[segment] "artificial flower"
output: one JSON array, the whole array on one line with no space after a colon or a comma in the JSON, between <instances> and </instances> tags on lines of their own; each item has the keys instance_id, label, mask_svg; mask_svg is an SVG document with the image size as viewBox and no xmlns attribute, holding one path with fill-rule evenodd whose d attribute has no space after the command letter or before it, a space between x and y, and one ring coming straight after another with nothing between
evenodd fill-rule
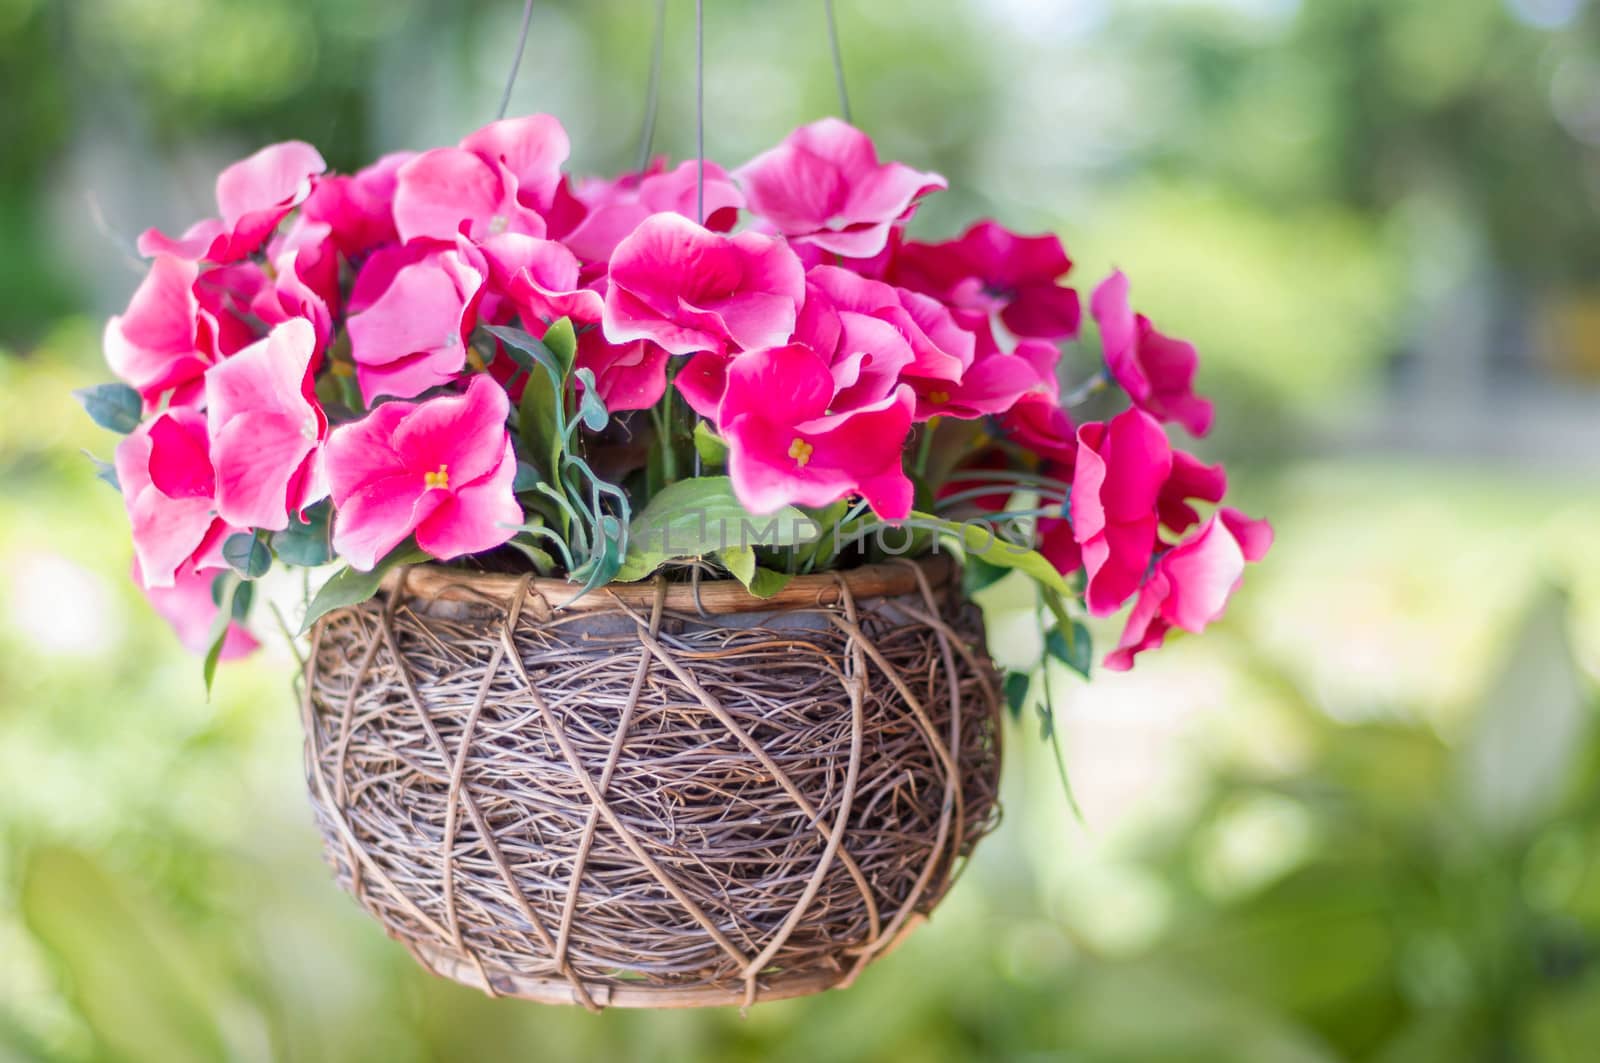
<instances>
[{"instance_id":1,"label":"artificial flower","mask_svg":"<svg viewBox=\"0 0 1600 1063\"><path fill-rule=\"evenodd\" d=\"M548 226L543 212L552 206L562 180L561 169L571 145L559 122L546 114L498 121L464 138L458 147L425 151L398 168L392 210L399 238L404 242L423 237L450 241L460 233L477 242L507 232L544 237Z\"/></svg>"},{"instance_id":2,"label":"artificial flower","mask_svg":"<svg viewBox=\"0 0 1600 1063\"><path fill-rule=\"evenodd\" d=\"M231 525L276 530L288 528L290 513L297 514L328 493L317 452L327 433L327 419L313 397L310 370L317 340L311 322L294 318L274 328L266 338L211 369L205 379L209 454L216 471L215 506L218 516Z\"/></svg>"},{"instance_id":3,"label":"artificial flower","mask_svg":"<svg viewBox=\"0 0 1600 1063\"><path fill-rule=\"evenodd\" d=\"M900 163L880 163L871 138L837 118L826 118L797 129L785 141L739 168L734 175L745 191L749 208L790 240L852 259L871 258L884 250L893 227L909 218L917 200L925 194L948 187L942 176L920 172Z\"/></svg>"},{"instance_id":4,"label":"artificial flower","mask_svg":"<svg viewBox=\"0 0 1600 1063\"><path fill-rule=\"evenodd\" d=\"M335 551L358 570L368 570L412 534L420 548L441 561L486 551L509 540L523 520L512 488L517 462L505 424L510 406L504 390L487 375L474 376L464 394L443 396L420 403L389 402L378 407L360 421L334 428L327 441L325 458L336 515L332 540Z\"/></svg>"},{"instance_id":5,"label":"artificial flower","mask_svg":"<svg viewBox=\"0 0 1600 1063\"><path fill-rule=\"evenodd\" d=\"M1172 627L1198 634L1223 614L1230 598L1241 583L1246 562L1260 561L1270 547L1273 535L1269 522L1251 519L1236 511L1225 507L1212 516L1197 533L1163 555L1140 592L1117 647L1104 659L1106 668L1116 671L1128 671L1139 653L1161 646Z\"/></svg>"},{"instance_id":6,"label":"artificial flower","mask_svg":"<svg viewBox=\"0 0 1600 1063\"><path fill-rule=\"evenodd\" d=\"M739 499L754 513L767 514L786 504L822 506L851 495L861 494L881 518L900 521L909 514L914 489L903 468L903 450L910 428L914 400L910 389L903 385L878 402L850 409L832 409L836 383L826 362L801 343L742 354L728 363L726 388L719 407L718 425L729 446L728 471Z\"/></svg>"},{"instance_id":7,"label":"artificial flower","mask_svg":"<svg viewBox=\"0 0 1600 1063\"><path fill-rule=\"evenodd\" d=\"M896 282L935 296L953 306L997 315L1014 336L1054 340L1070 339L1078 335L1081 312L1078 292L1057 282L1073 265L1056 235L1020 236L991 221L978 222L956 240L937 244L907 242L895 256L891 274Z\"/></svg>"},{"instance_id":8,"label":"artificial flower","mask_svg":"<svg viewBox=\"0 0 1600 1063\"><path fill-rule=\"evenodd\" d=\"M252 341L254 336L246 322L226 305L225 295L213 287L199 283L202 275L196 263L168 256L158 256L123 314L109 319L103 338L106 360L114 373L141 394L148 407L154 407L164 395L178 406L192 401L200 394L202 376L208 367Z\"/></svg>"},{"instance_id":9,"label":"artificial flower","mask_svg":"<svg viewBox=\"0 0 1600 1063\"><path fill-rule=\"evenodd\" d=\"M587 207L585 215L571 230L560 235L563 243L584 262L607 262L617 245L653 213L670 212L695 220L697 211L703 212L703 226L714 232L731 231L745 202L743 194L719 165L708 161L704 165L703 194L696 191L701 179L699 164L691 159L670 170L657 168L611 180L586 182L578 188L577 197Z\"/></svg>"},{"instance_id":10,"label":"artificial flower","mask_svg":"<svg viewBox=\"0 0 1600 1063\"><path fill-rule=\"evenodd\" d=\"M1195 437L1208 433L1213 417L1212 403L1194 394L1193 385L1199 359L1193 344L1168 337L1157 331L1146 316L1134 313L1129 302L1129 285L1124 273L1116 271L1096 289L1091 300L1091 312L1100 329L1106 365L1113 380L1127 393L1135 404L1159 420L1179 423Z\"/></svg>"},{"instance_id":11,"label":"artificial flower","mask_svg":"<svg viewBox=\"0 0 1600 1063\"><path fill-rule=\"evenodd\" d=\"M168 410L135 429L116 447L114 466L132 528L133 545L145 587L170 588L180 573L220 562L220 544L232 530L217 517L214 500L216 475L209 451L206 415L192 408L180 407Z\"/></svg>"},{"instance_id":12,"label":"artificial flower","mask_svg":"<svg viewBox=\"0 0 1600 1063\"><path fill-rule=\"evenodd\" d=\"M805 292L805 276L800 261L783 241L753 232L731 236L715 233L676 213L653 214L617 246L610 261L603 316L606 338L615 345L643 339L655 342L673 354L761 349L783 344L792 333Z\"/></svg>"},{"instance_id":13,"label":"artificial flower","mask_svg":"<svg viewBox=\"0 0 1600 1063\"><path fill-rule=\"evenodd\" d=\"M324 172L327 164L312 146L296 140L269 146L223 170L216 181L216 200L222 217L199 222L175 240L152 228L140 236L137 249L144 256L168 255L186 260L225 263L235 262L257 250L279 223L311 194L314 178Z\"/></svg>"},{"instance_id":14,"label":"artificial flower","mask_svg":"<svg viewBox=\"0 0 1600 1063\"><path fill-rule=\"evenodd\" d=\"M1110 615L1139 589L1156 545L1158 497L1173 467L1171 449L1159 423L1139 409L1129 409L1106 423L1091 423L1080 426L1069 509L1075 538L1080 546L1087 575L1086 601L1091 615Z\"/></svg>"},{"instance_id":15,"label":"artificial flower","mask_svg":"<svg viewBox=\"0 0 1600 1063\"><path fill-rule=\"evenodd\" d=\"M480 253L463 240L453 244L423 241L387 248L371 255L356 279L351 295L347 331L363 401L369 405L382 394L409 399L434 386L450 383L465 367L468 338L477 321L477 311L488 269Z\"/></svg>"},{"instance_id":16,"label":"artificial flower","mask_svg":"<svg viewBox=\"0 0 1600 1063\"><path fill-rule=\"evenodd\" d=\"M206 653L211 630L220 606L213 597L213 585L217 576L227 571L227 566L179 569L169 586L147 586L137 560L133 564L133 579L154 610L168 622L182 645L192 653ZM241 623L233 620L226 630L219 656L220 660L232 660L248 655L258 648L259 643Z\"/></svg>"}]
</instances>

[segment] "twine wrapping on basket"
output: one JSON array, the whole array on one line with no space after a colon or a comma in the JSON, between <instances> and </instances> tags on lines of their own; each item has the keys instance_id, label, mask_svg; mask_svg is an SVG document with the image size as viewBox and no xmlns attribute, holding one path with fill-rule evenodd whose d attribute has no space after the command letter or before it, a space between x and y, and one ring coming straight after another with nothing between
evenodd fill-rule
<instances>
[{"instance_id":1,"label":"twine wrapping on basket","mask_svg":"<svg viewBox=\"0 0 1600 1063\"><path fill-rule=\"evenodd\" d=\"M735 583L618 585L554 611L542 581L423 568L400 573L374 601L329 615L315 627L303 698L308 780L328 855L343 886L429 969L494 994L598 1007L746 1004L848 984L868 961L891 946L942 897L974 843L997 821L998 705L977 611L954 592L953 566L939 559L797 579L769 602L751 598Z\"/></svg>"}]
</instances>

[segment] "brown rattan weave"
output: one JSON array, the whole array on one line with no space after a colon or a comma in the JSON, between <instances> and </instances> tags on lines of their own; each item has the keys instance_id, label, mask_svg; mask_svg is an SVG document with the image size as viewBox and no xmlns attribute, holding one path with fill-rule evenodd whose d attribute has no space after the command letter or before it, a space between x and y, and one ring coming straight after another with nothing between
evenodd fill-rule
<instances>
[{"instance_id":1,"label":"brown rattan weave","mask_svg":"<svg viewBox=\"0 0 1600 1063\"><path fill-rule=\"evenodd\" d=\"M977 611L960 599L952 566L938 558L797 578L775 599L754 600L736 582L617 584L569 605L570 584L422 566L392 575L377 599L331 614L316 625L303 691L307 776L327 853L342 885L429 969L492 994L597 1007L746 1004L844 985L930 911L997 814L998 705Z\"/></svg>"}]
</instances>

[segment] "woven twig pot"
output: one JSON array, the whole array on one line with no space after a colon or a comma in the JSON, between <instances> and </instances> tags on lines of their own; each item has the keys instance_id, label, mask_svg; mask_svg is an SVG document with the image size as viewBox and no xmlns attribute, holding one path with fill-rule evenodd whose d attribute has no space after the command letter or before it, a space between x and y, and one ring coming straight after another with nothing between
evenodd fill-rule
<instances>
[{"instance_id":1,"label":"woven twig pot","mask_svg":"<svg viewBox=\"0 0 1600 1063\"><path fill-rule=\"evenodd\" d=\"M555 610L573 594L569 584L423 566L393 574L375 600L330 614L315 626L303 697L308 782L329 858L342 885L429 970L493 994L595 1007L741 1005L845 985L917 923L941 898L975 842L994 825L1000 756L996 688L977 610L960 598L953 564L937 558L794 579L775 599L754 599L735 582L615 584Z\"/></svg>"}]
</instances>

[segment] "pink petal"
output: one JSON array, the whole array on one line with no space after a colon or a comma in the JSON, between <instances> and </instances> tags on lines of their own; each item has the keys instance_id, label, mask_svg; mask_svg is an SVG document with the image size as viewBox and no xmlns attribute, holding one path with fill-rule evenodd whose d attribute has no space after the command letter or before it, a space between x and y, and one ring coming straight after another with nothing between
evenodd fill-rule
<instances>
[{"instance_id":1,"label":"pink petal","mask_svg":"<svg viewBox=\"0 0 1600 1063\"><path fill-rule=\"evenodd\" d=\"M1171 625L1159 614L1169 592L1169 582L1158 570L1144 586L1130 614L1118 645L1103 661L1107 670L1125 672L1132 668L1136 655L1144 651L1160 648Z\"/></svg>"},{"instance_id":2,"label":"pink petal","mask_svg":"<svg viewBox=\"0 0 1600 1063\"><path fill-rule=\"evenodd\" d=\"M1219 518L1213 517L1196 535L1173 549L1160 561L1160 567L1170 582L1170 593L1162 607L1162 616L1175 626L1197 634L1223 614L1229 598L1243 576L1245 558L1238 543Z\"/></svg>"},{"instance_id":3,"label":"pink petal","mask_svg":"<svg viewBox=\"0 0 1600 1063\"><path fill-rule=\"evenodd\" d=\"M187 567L177 574L170 586L156 587L147 585L137 560L133 567L134 582L144 593L154 610L170 623L181 644L192 653L200 654L207 651L210 628L219 608L212 598L211 587L220 569L191 570ZM220 656L224 661L246 656L260 645L243 626L235 622L228 626Z\"/></svg>"},{"instance_id":4,"label":"pink petal","mask_svg":"<svg viewBox=\"0 0 1600 1063\"><path fill-rule=\"evenodd\" d=\"M460 141L460 147L485 159L502 165L514 177L524 201L536 210L545 211L553 203L556 191L562 180L561 168L570 154L570 141L560 122L549 114L536 114L493 122Z\"/></svg>"},{"instance_id":5,"label":"pink petal","mask_svg":"<svg viewBox=\"0 0 1600 1063\"><path fill-rule=\"evenodd\" d=\"M1109 422L1103 453L1108 455L1108 474L1100 493L1109 519L1113 521L1138 520L1154 511L1162 487L1172 470L1171 448L1158 422L1143 411L1132 409L1120 414Z\"/></svg>"},{"instance_id":6,"label":"pink petal","mask_svg":"<svg viewBox=\"0 0 1600 1063\"><path fill-rule=\"evenodd\" d=\"M420 522L444 501L449 492L425 489L422 477L408 470L365 482L336 506L332 541L335 552L355 569L368 572L386 555L413 533Z\"/></svg>"},{"instance_id":7,"label":"pink petal","mask_svg":"<svg viewBox=\"0 0 1600 1063\"><path fill-rule=\"evenodd\" d=\"M474 375L465 394L437 397L414 407L398 425L392 437L392 447L418 476L445 466L452 484L466 484L490 473L496 466L505 442L509 403L505 391L487 375Z\"/></svg>"},{"instance_id":8,"label":"pink petal","mask_svg":"<svg viewBox=\"0 0 1600 1063\"><path fill-rule=\"evenodd\" d=\"M254 409L229 419L213 439L213 454L218 469L216 503L217 513L225 522L238 527L284 530L289 525L290 489L316 446L315 438L304 433L305 420L297 416Z\"/></svg>"},{"instance_id":9,"label":"pink petal","mask_svg":"<svg viewBox=\"0 0 1600 1063\"><path fill-rule=\"evenodd\" d=\"M1074 339L1080 331L1081 309L1078 293L1070 288L1052 285L1037 285L1022 288L1001 314L1001 321L1015 336L1056 340Z\"/></svg>"},{"instance_id":10,"label":"pink petal","mask_svg":"<svg viewBox=\"0 0 1600 1063\"><path fill-rule=\"evenodd\" d=\"M523 514L511 488L517 471L512 443L502 430L502 452L500 462L487 474L455 490L416 526L418 546L441 561L482 552L500 545L512 537L523 521Z\"/></svg>"},{"instance_id":11,"label":"pink petal","mask_svg":"<svg viewBox=\"0 0 1600 1063\"><path fill-rule=\"evenodd\" d=\"M215 475L210 457L204 417L193 410L170 410L149 424L150 451L149 466L150 480L157 490L172 498L200 498L210 502L214 489Z\"/></svg>"},{"instance_id":12,"label":"pink petal","mask_svg":"<svg viewBox=\"0 0 1600 1063\"><path fill-rule=\"evenodd\" d=\"M1274 541L1274 531L1269 521L1252 519L1234 508L1222 507L1216 515L1240 546L1243 557L1249 562L1259 562L1266 554Z\"/></svg>"},{"instance_id":13,"label":"pink petal","mask_svg":"<svg viewBox=\"0 0 1600 1063\"><path fill-rule=\"evenodd\" d=\"M397 429L413 407L408 403L390 402L377 407L361 420L336 427L329 434L325 449L325 462L335 507L341 510L349 499L369 483L391 477L409 474L405 461L395 450L393 442ZM415 488L421 491L420 478Z\"/></svg>"},{"instance_id":14,"label":"pink petal","mask_svg":"<svg viewBox=\"0 0 1600 1063\"><path fill-rule=\"evenodd\" d=\"M698 415L714 422L726 389L728 359L719 355L700 353L692 356L677 373L675 384L679 392L693 411Z\"/></svg>"}]
</instances>

